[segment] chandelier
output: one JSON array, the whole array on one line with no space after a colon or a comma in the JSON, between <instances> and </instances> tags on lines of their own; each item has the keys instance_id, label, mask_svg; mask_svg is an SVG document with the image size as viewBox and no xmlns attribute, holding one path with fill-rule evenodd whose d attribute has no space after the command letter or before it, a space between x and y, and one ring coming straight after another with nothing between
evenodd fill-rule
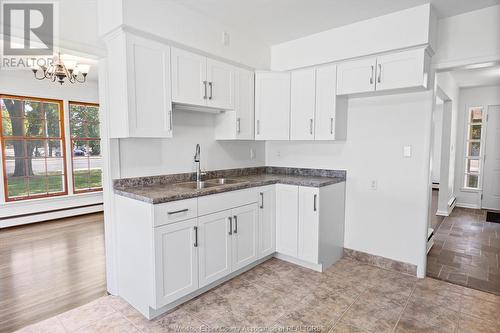
<instances>
[{"instance_id":1,"label":"chandelier","mask_svg":"<svg viewBox=\"0 0 500 333\"><path fill-rule=\"evenodd\" d=\"M59 52L58 55L54 57L53 62L48 66L39 66L32 68L34 76L37 80L42 80L47 79L53 82L57 82L56 81L62 85L67 78L70 83L84 83L86 79L90 66L85 64L77 64L77 62L73 60L69 60L63 61L61 57Z\"/></svg>"}]
</instances>

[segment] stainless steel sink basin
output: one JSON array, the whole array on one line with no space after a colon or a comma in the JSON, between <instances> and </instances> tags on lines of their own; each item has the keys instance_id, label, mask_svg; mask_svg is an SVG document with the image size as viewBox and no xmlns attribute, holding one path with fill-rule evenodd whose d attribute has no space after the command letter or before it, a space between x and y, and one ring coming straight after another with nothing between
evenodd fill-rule
<instances>
[{"instance_id":1,"label":"stainless steel sink basin","mask_svg":"<svg viewBox=\"0 0 500 333\"><path fill-rule=\"evenodd\" d=\"M199 182L193 181L192 182L188 182L176 184L178 186L191 189L200 189L217 186L220 185L215 183L210 183L203 181Z\"/></svg>"},{"instance_id":2,"label":"stainless steel sink basin","mask_svg":"<svg viewBox=\"0 0 500 333\"><path fill-rule=\"evenodd\" d=\"M238 180L223 178L219 178L215 179L211 179L206 181L206 183L221 185L228 184L234 184L239 182Z\"/></svg>"}]
</instances>

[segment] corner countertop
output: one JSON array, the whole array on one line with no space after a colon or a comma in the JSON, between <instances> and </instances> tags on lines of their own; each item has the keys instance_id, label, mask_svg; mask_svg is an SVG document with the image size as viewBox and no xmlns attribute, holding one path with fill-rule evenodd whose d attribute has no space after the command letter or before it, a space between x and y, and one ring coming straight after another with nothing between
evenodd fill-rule
<instances>
[{"instance_id":1,"label":"corner countertop","mask_svg":"<svg viewBox=\"0 0 500 333\"><path fill-rule=\"evenodd\" d=\"M192 180L192 174L180 174L174 175L134 178L114 180L114 192L119 195L149 203L156 204L214 194L248 188L276 184L285 184L312 187L320 187L338 183L345 181L346 175L345 171L317 169L280 168L274 167L261 167L257 168L250 168L212 171L207 174L207 179L218 178L228 178L238 181L235 183L219 185L201 189L194 189L183 186L182 183Z\"/></svg>"}]
</instances>

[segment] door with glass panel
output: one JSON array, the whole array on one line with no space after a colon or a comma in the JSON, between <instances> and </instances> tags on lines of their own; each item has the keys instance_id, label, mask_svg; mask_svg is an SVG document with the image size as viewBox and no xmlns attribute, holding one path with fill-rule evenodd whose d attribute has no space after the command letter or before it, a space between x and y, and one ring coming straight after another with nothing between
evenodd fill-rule
<instances>
[{"instance_id":1,"label":"door with glass panel","mask_svg":"<svg viewBox=\"0 0 500 333\"><path fill-rule=\"evenodd\" d=\"M481 208L497 210L500 210L500 105L496 106L490 106L487 112L486 133L485 144L484 165L483 172L484 176Z\"/></svg>"}]
</instances>

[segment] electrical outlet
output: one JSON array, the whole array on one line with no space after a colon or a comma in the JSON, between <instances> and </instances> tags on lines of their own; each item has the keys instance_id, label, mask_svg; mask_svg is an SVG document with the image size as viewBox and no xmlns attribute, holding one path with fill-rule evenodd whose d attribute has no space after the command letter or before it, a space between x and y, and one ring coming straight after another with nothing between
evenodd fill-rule
<instances>
[{"instance_id":1,"label":"electrical outlet","mask_svg":"<svg viewBox=\"0 0 500 333\"><path fill-rule=\"evenodd\" d=\"M230 36L228 32L224 31L222 35L222 44L225 46L229 46L230 42Z\"/></svg>"},{"instance_id":2,"label":"electrical outlet","mask_svg":"<svg viewBox=\"0 0 500 333\"><path fill-rule=\"evenodd\" d=\"M370 190L377 190L377 185L378 187L377 180L373 179L375 180L371 180L370 183Z\"/></svg>"}]
</instances>

